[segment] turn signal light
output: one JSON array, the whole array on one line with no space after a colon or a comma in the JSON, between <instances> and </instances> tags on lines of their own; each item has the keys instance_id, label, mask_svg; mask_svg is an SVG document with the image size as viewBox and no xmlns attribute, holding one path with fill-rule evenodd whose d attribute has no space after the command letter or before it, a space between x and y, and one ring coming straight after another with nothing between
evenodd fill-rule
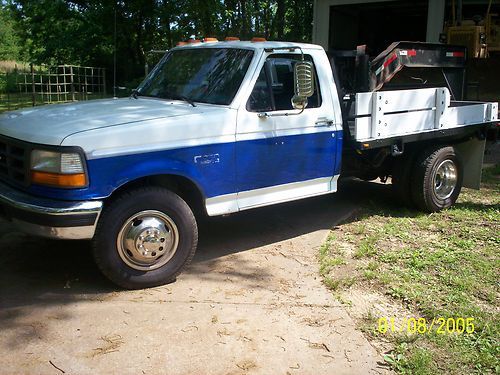
<instances>
[{"instance_id":1,"label":"turn signal light","mask_svg":"<svg viewBox=\"0 0 500 375\"><path fill-rule=\"evenodd\" d=\"M57 187L65 187L69 188L84 187L88 184L84 173L74 174L60 174L44 172L32 171L31 179L32 183Z\"/></svg>"}]
</instances>

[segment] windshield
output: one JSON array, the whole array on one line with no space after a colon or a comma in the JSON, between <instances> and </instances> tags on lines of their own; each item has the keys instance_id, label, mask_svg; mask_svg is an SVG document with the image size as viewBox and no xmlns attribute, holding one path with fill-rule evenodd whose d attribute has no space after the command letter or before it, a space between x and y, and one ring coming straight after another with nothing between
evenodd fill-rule
<instances>
[{"instance_id":1,"label":"windshield","mask_svg":"<svg viewBox=\"0 0 500 375\"><path fill-rule=\"evenodd\" d=\"M194 102L227 105L231 103L245 75L253 55L253 51L249 50L228 48L194 48L174 50L167 54L160 62L137 90L138 95L169 99L182 99Z\"/></svg>"}]
</instances>

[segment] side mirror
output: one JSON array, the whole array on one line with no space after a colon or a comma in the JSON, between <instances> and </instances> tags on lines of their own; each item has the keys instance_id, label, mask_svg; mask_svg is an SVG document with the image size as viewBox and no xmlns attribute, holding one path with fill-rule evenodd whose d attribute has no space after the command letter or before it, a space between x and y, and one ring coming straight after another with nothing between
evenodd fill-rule
<instances>
[{"instance_id":1,"label":"side mirror","mask_svg":"<svg viewBox=\"0 0 500 375\"><path fill-rule=\"evenodd\" d=\"M295 64L294 69L294 95L291 101L293 108L302 110L306 108L308 101L307 99L314 94L314 71L312 63L307 61L300 61Z\"/></svg>"}]
</instances>

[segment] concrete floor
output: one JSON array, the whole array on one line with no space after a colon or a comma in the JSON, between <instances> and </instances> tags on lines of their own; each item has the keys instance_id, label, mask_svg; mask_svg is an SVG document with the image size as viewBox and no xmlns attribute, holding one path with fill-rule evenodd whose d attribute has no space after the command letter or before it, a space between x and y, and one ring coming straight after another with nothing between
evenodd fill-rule
<instances>
[{"instance_id":1,"label":"concrete floor","mask_svg":"<svg viewBox=\"0 0 500 375\"><path fill-rule=\"evenodd\" d=\"M141 374L357 374L384 373L381 357L356 328L352 319L321 283L316 256L331 227L352 214L357 204L356 190L348 187L346 192L246 212L228 217L210 219L200 225L200 246L193 263L173 284L143 291L119 291L99 274L92 260L87 242L62 242L34 238L18 232L8 223L0 220L0 374L94 374L98 373ZM386 187L363 184L362 191L369 196Z\"/></svg>"}]
</instances>

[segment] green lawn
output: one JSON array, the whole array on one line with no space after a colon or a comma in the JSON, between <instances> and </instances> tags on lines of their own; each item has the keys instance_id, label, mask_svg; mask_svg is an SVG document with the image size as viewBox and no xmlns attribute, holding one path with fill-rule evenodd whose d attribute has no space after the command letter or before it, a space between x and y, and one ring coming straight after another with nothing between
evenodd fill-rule
<instances>
[{"instance_id":1,"label":"green lawn","mask_svg":"<svg viewBox=\"0 0 500 375\"><path fill-rule=\"evenodd\" d=\"M434 319L436 324L431 331L424 334L408 333L406 328L381 333L379 329L380 312L375 307L356 321L372 341L385 341L385 360L396 372L418 374L446 374L500 373L499 319L500 241L500 166L484 170L482 190L478 191L464 189L456 205L451 209L430 215L375 202L367 202L358 217L333 229L327 241L320 251L321 274L325 283L342 302L351 305L350 297L355 289L368 295L377 294L397 306L403 306L405 314L394 317L397 325L402 326L407 323L408 316L426 319L427 330ZM456 332L451 319L449 332L437 331L440 325L437 318L473 318L474 333Z\"/></svg>"},{"instance_id":2,"label":"green lawn","mask_svg":"<svg viewBox=\"0 0 500 375\"><path fill-rule=\"evenodd\" d=\"M32 107L32 99L31 94L12 93L8 95L4 93L0 93L0 113L13 110ZM35 99L36 105L51 104L57 104L57 95L52 95L52 103L48 103L48 96L46 95L37 94ZM91 100L100 99L104 97L98 94L90 95L84 100ZM65 99L69 101L70 95L65 96L61 94L59 98L61 104ZM83 96L79 94L76 96L77 100L83 98ZM108 94L105 98L110 97Z\"/></svg>"},{"instance_id":3,"label":"green lawn","mask_svg":"<svg viewBox=\"0 0 500 375\"><path fill-rule=\"evenodd\" d=\"M16 94L0 94L0 113L6 111L18 109L32 106L32 100L30 96L14 93Z\"/></svg>"}]
</instances>

